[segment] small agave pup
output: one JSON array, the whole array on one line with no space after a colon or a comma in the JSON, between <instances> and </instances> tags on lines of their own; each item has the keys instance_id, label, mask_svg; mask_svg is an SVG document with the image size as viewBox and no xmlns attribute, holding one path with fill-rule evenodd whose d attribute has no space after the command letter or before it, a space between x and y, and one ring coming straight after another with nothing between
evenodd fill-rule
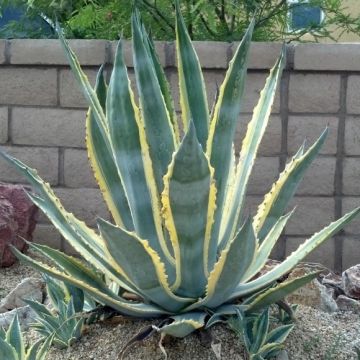
<instances>
[{"instance_id":1,"label":"small agave pup","mask_svg":"<svg viewBox=\"0 0 360 360\"><path fill-rule=\"evenodd\" d=\"M53 336L49 336L45 341L40 340L28 348L25 347L25 343L21 329L17 313L13 319L7 331L6 331L0 327L0 359L5 360L45 360L53 339Z\"/></svg>"},{"instance_id":2,"label":"small agave pup","mask_svg":"<svg viewBox=\"0 0 360 360\"><path fill-rule=\"evenodd\" d=\"M98 302L127 315L142 318L168 317L169 321L163 322L158 331L182 338L196 329L211 325L225 315L255 311L281 299L316 276L312 274L277 285L277 280L289 271L311 251L332 236L360 212L357 208L311 237L279 265L261 277L253 278L262 268L292 213L283 214L301 179L325 140L327 129L306 152L303 146L292 159L264 199L253 219L244 219L244 199L248 182L260 142L264 134L284 62L284 49L268 78L243 141L239 163L235 161L233 142L245 81L248 54L254 23L250 25L231 62L210 116L201 68L177 5L177 52L182 118L185 134L182 141L167 81L151 42L136 12L132 18L134 66L140 107L135 103L122 53L123 42L119 42L109 85L105 83L102 68L98 74L95 90L91 87L74 54L59 30L60 37L73 70L89 103L86 131L86 141L91 164L115 224L98 219L99 235L65 210L52 190L35 171L9 155L3 154L32 184L38 195L29 194L30 198L41 208L64 237L91 266L47 246L32 244L32 248L39 251L53 261L56 267L50 267L13 249L20 259L47 274L84 290ZM137 296L138 302L122 296L125 290Z\"/></svg>"}]
</instances>

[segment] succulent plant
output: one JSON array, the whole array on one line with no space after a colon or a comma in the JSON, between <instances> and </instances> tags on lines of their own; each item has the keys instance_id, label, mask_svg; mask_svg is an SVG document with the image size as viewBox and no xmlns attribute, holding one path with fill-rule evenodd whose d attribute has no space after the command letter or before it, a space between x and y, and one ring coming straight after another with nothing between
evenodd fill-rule
<instances>
[{"instance_id":1,"label":"succulent plant","mask_svg":"<svg viewBox=\"0 0 360 360\"><path fill-rule=\"evenodd\" d=\"M247 316L239 311L236 317L229 318L229 325L242 340L243 338L244 345L249 356L249 360L260 360L274 358L283 348L283 343L291 332L294 326L293 324L279 326L269 331L269 327L270 323L269 318L269 306L259 314L252 314Z\"/></svg>"},{"instance_id":2,"label":"succulent plant","mask_svg":"<svg viewBox=\"0 0 360 360\"><path fill-rule=\"evenodd\" d=\"M169 321L157 329L162 333L182 337L207 324L210 314L214 320L224 314L234 314L240 308L247 312L257 310L279 300L315 277L316 273L278 284L277 280L292 269L311 251L332 236L359 213L359 208L345 215L308 239L281 263L264 275L253 278L265 264L283 229L293 212L283 215L305 171L317 154L326 137L327 129L306 152L303 145L285 168L260 205L253 219L244 217L245 194L260 142L267 126L276 89L280 80L285 56L285 48L271 71L247 129L238 161L235 156L233 143L245 82L248 54L254 23L250 26L231 61L211 114L209 110L201 68L177 4L176 39L183 135L180 131L167 79L154 50L154 46L135 11L132 18L134 66L139 104L135 101L123 56L123 42L119 41L109 85L105 83L104 70L100 69L94 89L89 82L59 29L59 35L71 66L89 104L86 129L86 141L90 162L115 224L98 219L99 234L65 210L49 185L40 178L36 171L9 155L2 153L32 184L37 193L28 195L44 212L64 237L90 265L44 245L32 244L32 249L39 251L54 262L54 268L13 250L20 259L41 271L83 290L99 302L127 315L142 318L168 317ZM134 294L138 300L131 300L122 295L124 291Z\"/></svg>"},{"instance_id":3,"label":"succulent plant","mask_svg":"<svg viewBox=\"0 0 360 360\"><path fill-rule=\"evenodd\" d=\"M51 345L52 340L51 336L47 338L44 342L41 340L38 341L33 345L30 348L26 349L23 337L21 331L19 321L17 314L16 314L13 319L7 331L1 328L0 329L0 359L7 360L45 360L45 358Z\"/></svg>"},{"instance_id":4,"label":"succulent plant","mask_svg":"<svg viewBox=\"0 0 360 360\"><path fill-rule=\"evenodd\" d=\"M52 343L59 348L66 348L70 346L81 337L83 326L85 319L81 313L84 308L84 294L82 290L72 286L68 286L47 276L45 278L47 291L51 304L51 309L49 309L43 304L39 302L31 300L23 300L30 306L37 316L34 323L29 325L33 328L46 339L52 337Z\"/></svg>"}]
</instances>

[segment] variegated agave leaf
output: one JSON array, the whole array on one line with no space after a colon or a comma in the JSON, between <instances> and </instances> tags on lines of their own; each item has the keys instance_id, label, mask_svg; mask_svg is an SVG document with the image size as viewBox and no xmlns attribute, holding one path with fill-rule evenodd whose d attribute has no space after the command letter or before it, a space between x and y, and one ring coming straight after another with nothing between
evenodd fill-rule
<instances>
[{"instance_id":1,"label":"variegated agave leaf","mask_svg":"<svg viewBox=\"0 0 360 360\"><path fill-rule=\"evenodd\" d=\"M92 168L113 218L114 224L98 219L99 232L95 232L66 210L48 184L34 170L7 154L1 155L19 170L32 185L38 195L28 194L34 203L42 209L62 235L82 256L86 263L43 245L31 244L32 248L39 251L55 264L54 268L13 250L19 258L42 272L82 290L96 301L127 315L143 318L168 316L172 321L158 331L181 337L205 325L213 313L211 324L221 319L222 314L236 313L238 307L230 305L234 300L245 312L259 309L282 298L316 276L312 274L276 286L276 281L293 268L313 250L343 227L359 213L359 207L311 237L285 260L267 274L254 279L255 275L262 269L292 213L284 214L300 182L325 140L327 129L307 151L302 147L289 163L264 199L253 219L244 219L244 200L249 179L261 140L265 131L285 61L285 48L271 71L247 129L237 164L235 158L233 142L244 89L248 55L254 23L251 23L230 64L210 115L200 64L176 2L176 40L181 107L184 135L180 142L178 124L166 77L155 53L153 44L135 10L132 19L134 66L138 99L134 95L123 56L123 45L120 39L109 84L105 80L102 68L99 72L95 88L91 86L60 30L59 36L72 68L89 104L86 126L86 143ZM121 295L125 292L135 294L136 302Z\"/></svg>"},{"instance_id":2,"label":"variegated agave leaf","mask_svg":"<svg viewBox=\"0 0 360 360\"><path fill-rule=\"evenodd\" d=\"M269 330L270 321L269 308L266 308L261 314L252 314L248 316L240 311L237 312L236 316L229 319L228 322L230 326L240 338L242 338L243 342L248 353L249 360L270 359L274 358L283 347L283 343L291 332L294 326L293 324L284 325L277 327L270 331Z\"/></svg>"},{"instance_id":3,"label":"variegated agave leaf","mask_svg":"<svg viewBox=\"0 0 360 360\"><path fill-rule=\"evenodd\" d=\"M44 276L48 295L53 309L50 310L40 302L24 299L25 302L29 305L36 315L35 322L29 325L33 328L44 338L53 337L52 343L59 348L66 348L70 346L81 337L84 321L83 309L84 307L84 293L80 289L55 280L48 276Z\"/></svg>"},{"instance_id":4,"label":"variegated agave leaf","mask_svg":"<svg viewBox=\"0 0 360 360\"><path fill-rule=\"evenodd\" d=\"M44 341L40 340L38 341L28 348L25 347L25 343L20 327L19 319L17 313L13 319L7 331L0 328L0 359L13 360L45 360L47 354L53 340L53 336L47 337Z\"/></svg>"}]
</instances>

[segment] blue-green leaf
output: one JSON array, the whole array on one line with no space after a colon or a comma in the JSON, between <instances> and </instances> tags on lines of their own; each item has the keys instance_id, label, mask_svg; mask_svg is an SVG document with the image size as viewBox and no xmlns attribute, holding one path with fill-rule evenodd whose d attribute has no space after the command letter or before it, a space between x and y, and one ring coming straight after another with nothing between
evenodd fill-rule
<instances>
[{"instance_id":1,"label":"blue-green leaf","mask_svg":"<svg viewBox=\"0 0 360 360\"><path fill-rule=\"evenodd\" d=\"M25 347L22 336L19 322L18 315L16 314L13 319L6 334L6 340L15 350L19 358L22 359L25 357Z\"/></svg>"},{"instance_id":2,"label":"blue-green leaf","mask_svg":"<svg viewBox=\"0 0 360 360\"><path fill-rule=\"evenodd\" d=\"M185 337L196 330L202 328L205 323L205 319L207 315L205 312L192 312L184 314L171 317L174 321L170 325L166 325L157 330L160 332L174 337L184 338Z\"/></svg>"},{"instance_id":3,"label":"blue-green leaf","mask_svg":"<svg viewBox=\"0 0 360 360\"><path fill-rule=\"evenodd\" d=\"M244 200L248 182L256 157L259 146L266 129L271 112L272 105L274 100L277 86L280 81L282 71L285 61L285 46L284 46L280 57L273 69L271 71L264 88L261 93L259 101L254 111L252 119L248 125L247 132L243 141L236 173L233 196L230 200L231 203L228 217L224 218L226 230L220 244L220 249L223 249L228 241L232 238L240 226L242 221Z\"/></svg>"},{"instance_id":4,"label":"blue-green leaf","mask_svg":"<svg viewBox=\"0 0 360 360\"><path fill-rule=\"evenodd\" d=\"M215 188L212 177L212 171L209 162L198 141L194 125L191 123L186 135L174 156L164 180L165 187L162 195L163 213L174 251L177 277L173 287L179 295L198 298L204 293L207 280L209 254L216 253L216 248L209 247L212 219L215 208Z\"/></svg>"},{"instance_id":5,"label":"blue-green leaf","mask_svg":"<svg viewBox=\"0 0 360 360\"><path fill-rule=\"evenodd\" d=\"M121 268L140 292L144 294L146 298L159 305L166 310L172 312L177 312L195 299L176 296L171 290L169 285L165 268L158 254L154 251L146 240L142 240L133 233L130 233L99 218L98 226L102 236L111 254Z\"/></svg>"},{"instance_id":6,"label":"blue-green leaf","mask_svg":"<svg viewBox=\"0 0 360 360\"><path fill-rule=\"evenodd\" d=\"M166 172L175 148L176 140L172 125L157 76L153 61L148 46L148 36L141 25L138 13L135 11L132 16L133 54L134 62L134 66L140 103L141 113L144 124L148 146L152 162L153 169L158 191L161 192L163 187L162 178Z\"/></svg>"},{"instance_id":7,"label":"blue-green leaf","mask_svg":"<svg viewBox=\"0 0 360 360\"><path fill-rule=\"evenodd\" d=\"M244 90L249 48L252 36L254 25L254 21L252 21L235 54L231 61L223 83L220 88L218 98L214 110L213 118L211 119L210 128L206 151L210 159L211 164L215 170L214 174L217 190L217 195L215 219L212 234L211 246L215 246L218 242L221 220L223 216L223 208L225 200L226 191L229 186L228 182L233 180L229 177L231 173L231 167L233 152L233 146L234 136L241 106L241 102ZM210 263L216 261L213 258Z\"/></svg>"},{"instance_id":8,"label":"blue-green leaf","mask_svg":"<svg viewBox=\"0 0 360 360\"><path fill-rule=\"evenodd\" d=\"M180 101L184 130L186 131L191 121L193 121L195 126L197 135L200 143L205 151L209 128L209 112L205 87L204 81L199 60L194 49L181 14L178 0L175 1L176 10L176 45L179 77Z\"/></svg>"},{"instance_id":9,"label":"blue-green leaf","mask_svg":"<svg viewBox=\"0 0 360 360\"><path fill-rule=\"evenodd\" d=\"M114 66L109 85L106 107L110 134L114 155L129 204L136 232L140 237L148 240L152 248L165 258L167 267L173 260L164 238L160 208L160 199L152 165L154 159L149 156L149 146L145 134L144 126L139 116L139 111L134 101L127 72L122 53L122 41L120 41L117 49Z\"/></svg>"},{"instance_id":10,"label":"blue-green leaf","mask_svg":"<svg viewBox=\"0 0 360 360\"><path fill-rule=\"evenodd\" d=\"M108 137L103 137L108 134L103 132L95 118L93 110L90 107L86 121L86 142L90 163L97 181L102 192L105 201L116 223L124 227L130 231L134 229L133 222L128 203L118 171L111 148ZM98 73L95 87L96 93L100 102L101 106L105 109L107 91L102 67Z\"/></svg>"}]
</instances>

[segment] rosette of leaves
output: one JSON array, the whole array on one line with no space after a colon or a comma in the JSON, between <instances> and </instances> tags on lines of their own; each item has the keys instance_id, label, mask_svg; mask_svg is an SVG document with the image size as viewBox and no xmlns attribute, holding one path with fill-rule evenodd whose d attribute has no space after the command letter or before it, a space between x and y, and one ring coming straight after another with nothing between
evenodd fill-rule
<instances>
[{"instance_id":1,"label":"rosette of leaves","mask_svg":"<svg viewBox=\"0 0 360 360\"><path fill-rule=\"evenodd\" d=\"M229 324L232 329L243 341L246 350L249 356L249 360L259 360L275 358L276 356L284 347L283 343L291 332L295 324L284 325L276 327L269 331L270 320L269 313L269 308L267 308L260 313L247 316L239 311L236 317L229 319Z\"/></svg>"},{"instance_id":2,"label":"rosette of leaves","mask_svg":"<svg viewBox=\"0 0 360 360\"><path fill-rule=\"evenodd\" d=\"M54 280L47 276L45 278L47 291L50 301L51 309L39 302L25 299L24 302L28 304L36 314L35 322L30 325L33 328L46 339L52 336L52 344L59 348L67 348L77 341L81 336L85 319L82 313L84 308L84 294L82 290L72 286L68 286L65 284Z\"/></svg>"},{"instance_id":3,"label":"rosette of leaves","mask_svg":"<svg viewBox=\"0 0 360 360\"><path fill-rule=\"evenodd\" d=\"M52 336L48 337L44 342L40 340L27 349L26 349L24 340L21 331L18 316L16 313L7 331L1 328L0 329L0 359L13 360L45 360L47 354L51 345L52 340Z\"/></svg>"},{"instance_id":4,"label":"rosette of leaves","mask_svg":"<svg viewBox=\"0 0 360 360\"><path fill-rule=\"evenodd\" d=\"M284 63L285 48L271 71L247 129L237 162L233 142L244 90L249 49L254 25L252 21L231 62L213 108L209 111L203 76L199 61L176 3L176 41L182 125L185 135L181 135L167 80L151 41L136 11L132 15L133 53L138 100L135 101L123 55L123 42L119 41L109 85L105 80L103 69L99 71L95 88L92 87L59 29L59 35L71 66L89 104L86 129L86 142L91 165L114 222L98 219L99 232L95 232L65 209L49 185L40 178L36 171L9 155L3 154L32 184L37 193L28 195L45 213L67 241L73 246L89 265L45 245L31 244L31 248L39 251L53 261L54 268L15 251L18 258L43 272L83 290L99 302L127 315L140 318L166 317L170 320L158 328L159 332L183 338L196 329L206 326L210 314L235 314L238 307L246 311L255 311L281 299L316 276L312 274L278 284L277 280L292 269L313 250L339 230L359 213L359 208L345 215L311 237L281 263L264 275L253 278L263 267L293 211L283 215L305 172L319 151L326 137L327 129L307 151L302 145L263 200L253 218L245 218L244 204L246 191L259 146L267 125ZM135 301L122 296L124 291L135 295ZM115 290L110 284L115 284L120 291Z\"/></svg>"}]
</instances>

